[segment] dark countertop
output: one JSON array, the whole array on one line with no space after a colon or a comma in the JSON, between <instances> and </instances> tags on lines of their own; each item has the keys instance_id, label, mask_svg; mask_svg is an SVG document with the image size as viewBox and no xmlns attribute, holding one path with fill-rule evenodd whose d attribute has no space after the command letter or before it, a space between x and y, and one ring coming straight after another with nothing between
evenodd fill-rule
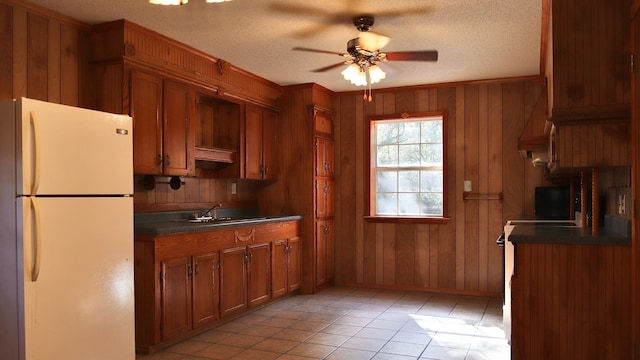
<instances>
[{"instance_id":1,"label":"dark countertop","mask_svg":"<svg viewBox=\"0 0 640 360\"><path fill-rule=\"evenodd\" d=\"M205 231L209 231L217 229L238 226L243 226L276 222L293 221L301 220L303 216L297 215L290 216L267 216L261 217L261 216L245 218L236 218L221 220L215 220L207 222L191 222L185 219L154 221L135 222L134 229L135 234L160 235L188 233Z\"/></svg>"},{"instance_id":2,"label":"dark countertop","mask_svg":"<svg viewBox=\"0 0 640 360\"><path fill-rule=\"evenodd\" d=\"M544 226L522 225L516 225L511 233L508 240L515 244L520 243L561 244L586 245L620 245L631 246L631 237L613 231L612 229L604 227L600 228L598 235L592 235L591 228L585 228L577 226Z\"/></svg>"}]
</instances>

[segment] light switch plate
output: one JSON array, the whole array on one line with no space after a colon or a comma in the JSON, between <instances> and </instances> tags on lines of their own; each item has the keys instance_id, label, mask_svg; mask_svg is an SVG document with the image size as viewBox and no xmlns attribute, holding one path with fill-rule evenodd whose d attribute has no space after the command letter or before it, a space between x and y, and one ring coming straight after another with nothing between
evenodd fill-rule
<instances>
[{"instance_id":1,"label":"light switch plate","mask_svg":"<svg viewBox=\"0 0 640 360\"><path fill-rule=\"evenodd\" d=\"M232 195L236 195L237 193L237 183L233 182L231 184L231 193Z\"/></svg>"},{"instance_id":2,"label":"light switch plate","mask_svg":"<svg viewBox=\"0 0 640 360\"><path fill-rule=\"evenodd\" d=\"M472 190L472 182L469 180L465 180L464 183L464 191L467 192L471 192Z\"/></svg>"}]
</instances>

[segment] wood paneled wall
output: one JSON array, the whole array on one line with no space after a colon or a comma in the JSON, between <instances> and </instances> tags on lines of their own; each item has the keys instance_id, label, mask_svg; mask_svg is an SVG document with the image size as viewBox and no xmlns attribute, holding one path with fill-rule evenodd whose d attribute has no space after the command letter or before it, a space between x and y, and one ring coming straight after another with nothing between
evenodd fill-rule
<instances>
[{"instance_id":1,"label":"wood paneled wall","mask_svg":"<svg viewBox=\"0 0 640 360\"><path fill-rule=\"evenodd\" d=\"M543 170L520 158L517 148L517 140L542 88L542 84L536 77L518 80L480 84L456 84L401 90L374 90L373 102L363 102L361 92L338 94L334 106L336 119L336 282L372 286L500 295L503 285L502 250L494 242L502 232L505 220L533 214L534 188L545 183ZM450 221L445 225L380 223L364 221L367 196L364 192L368 164L364 164L367 146L364 142L369 116L440 110L447 110L448 152L447 167L449 183L447 197ZM472 180L473 192L484 194L503 193L503 200L463 200L463 180Z\"/></svg>"},{"instance_id":2,"label":"wood paneled wall","mask_svg":"<svg viewBox=\"0 0 640 360\"><path fill-rule=\"evenodd\" d=\"M88 71L89 27L74 20L23 2L2 0L0 4L0 73L0 100L25 97L76 106L91 108L94 100L88 86L82 86L88 83Z\"/></svg>"},{"instance_id":3,"label":"wood paneled wall","mask_svg":"<svg viewBox=\"0 0 640 360\"><path fill-rule=\"evenodd\" d=\"M184 184L177 190L171 189L168 183L170 176L156 176L156 187L151 190L146 190L143 185L143 176L136 176L134 180L136 181L134 191L134 207L136 212L206 209L214 203L222 202L224 207L258 207L257 198L257 191L262 185L256 181L233 179L193 178L183 177ZM237 193L233 195L231 189L232 183L236 183Z\"/></svg>"}]
</instances>

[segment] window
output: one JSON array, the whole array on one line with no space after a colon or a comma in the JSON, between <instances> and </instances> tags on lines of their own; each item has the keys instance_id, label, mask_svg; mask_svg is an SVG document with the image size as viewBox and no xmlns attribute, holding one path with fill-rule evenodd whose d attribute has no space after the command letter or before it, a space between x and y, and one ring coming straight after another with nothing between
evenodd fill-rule
<instances>
[{"instance_id":1,"label":"window","mask_svg":"<svg viewBox=\"0 0 640 360\"><path fill-rule=\"evenodd\" d=\"M405 114L401 117L387 118L372 118L370 125L370 217L381 218L446 219L446 204L445 191L446 185L445 148L445 121L446 113L436 113Z\"/></svg>"}]
</instances>

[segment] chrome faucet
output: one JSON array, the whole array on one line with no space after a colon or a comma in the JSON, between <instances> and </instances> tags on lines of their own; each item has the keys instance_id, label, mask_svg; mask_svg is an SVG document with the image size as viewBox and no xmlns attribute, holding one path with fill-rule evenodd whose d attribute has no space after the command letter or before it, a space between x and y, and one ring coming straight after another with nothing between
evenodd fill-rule
<instances>
[{"instance_id":1,"label":"chrome faucet","mask_svg":"<svg viewBox=\"0 0 640 360\"><path fill-rule=\"evenodd\" d=\"M218 203L209 209L201 213L201 217L210 216L212 216L212 219L215 220L217 219L217 211L216 213L217 208L221 208L222 207L222 203ZM213 210L213 215L211 215L211 213Z\"/></svg>"}]
</instances>

